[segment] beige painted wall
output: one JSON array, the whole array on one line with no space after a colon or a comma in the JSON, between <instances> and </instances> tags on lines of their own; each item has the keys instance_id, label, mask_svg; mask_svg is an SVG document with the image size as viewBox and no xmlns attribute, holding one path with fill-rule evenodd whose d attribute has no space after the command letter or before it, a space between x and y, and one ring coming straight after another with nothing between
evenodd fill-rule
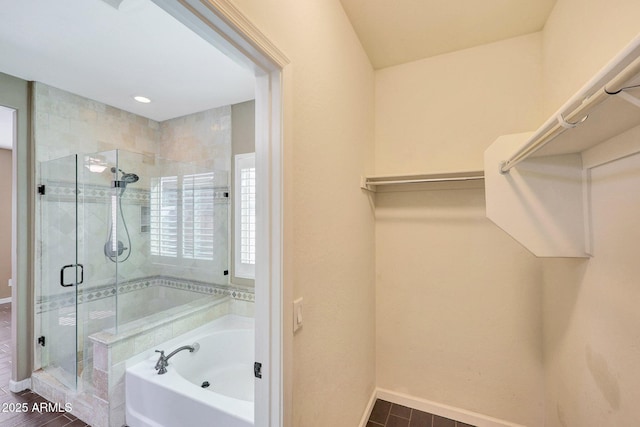
<instances>
[{"instance_id":1,"label":"beige painted wall","mask_svg":"<svg viewBox=\"0 0 640 427\"><path fill-rule=\"evenodd\" d=\"M542 379L541 276L539 261L485 217L484 193L482 189L462 190L380 193L376 196L377 280L377 381L379 387L529 426L542 426Z\"/></svg>"},{"instance_id":2,"label":"beige painted wall","mask_svg":"<svg viewBox=\"0 0 640 427\"><path fill-rule=\"evenodd\" d=\"M638 259L640 252L640 228L637 223L640 203L640 154L592 170L592 214L594 257L587 261L554 260L545 262L544 313L545 331L546 427L561 427L640 426L640 370L637 365L640 339L640 313L638 309L640 266Z\"/></svg>"},{"instance_id":3,"label":"beige painted wall","mask_svg":"<svg viewBox=\"0 0 640 427\"><path fill-rule=\"evenodd\" d=\"M376 198L377 340L377 382L380 387L529 426L541 426L543 413L541 288L539 261L486 219L483 190L442 190L378 194ZM381 70L376 72L376 174L482 169L483 151L500 135L535 129L541 123L541 33L526 36Z\"/></svg>"},{"instance_id":4,"label":"beige painted wall","mask_svg":"<svg viewBox=\"0 0 640 427\"><path fill-rule=\"evenodd\" d=\"M635 304L640 298L640 289L637 285L640 271L637 255L640 251L637 217L640 207L640 200L637 189L640 185L640 158L636 156L594 169L592 192L593 235L595 256L587 261L549 260L544 262L544 329L546 416L546 427L599 426L640 426L640 409L637 404L640 399L640 371L637 364L640 323L640 315ZM639 32L640 2L633 0L592 0L586 3L576 0L559 0L544 30L544 52L545 112L550 115L603 66Z\"/></svg>"},{"instance_id":5,"label":"beige painted wall","mask_svg":"<svg viewBox=\"0 0 640 427\"><path fill-rule=\"evenodd\" d=\"M373 116L374 72L338 0L307 1L289 0L234 0L236 4L266 36L286 54L291 62L286 72L291 77L285 114L290 120L285 129L285 192L284 221L285 292L304 299L304 326L293 338L292 427L350 427L357 426L375 386L374 298L374 216L368 195L359 188L359 176L373 171ZM290 334L291 302L285 300L285 334Z\"/></svg>"},{"instance_id":6,"label":"beige painted wall","mask_svg":"<svg viewBox=\"0 0 640 427\"><path fill-rule=\"evenodd\" d=\"M11 265L11 260L12 210L12 184L13 180L12 175L12 150L0 149L0 204L2 207L0 210L0 298L6 298L11 297L11 289L8 285L8 281L11 277L12 270Z\"/></svg>"},{"instance_id":7,"label":"beige painted wall","mask_svg":"<svg viewBox=\"0 0 640 427\"><path fill-rule=\"evenodd\" d=\"M231 143L232 155L255 152L255 101L251 100L243 103L237 104L231 106Z\"/></svg>"},{"instance_id":8,"label":"beige painted wall","mask_svg":"<svg viewBox=\"0 0 640 427\"><path fill-rule=\"evenodd\" d=\"M541 122L541 34L537 33L376 71L376 121L375 126L376 160L376 174L402 174L460 170L483 170L483 152L498 136L534 130Z\"/></svg>"},{"instance_id":9,"label":"beige painted wall","mask_svg":"<svg viewBox=\"0 0 640 427\"><path fill-rule=\"evenodd\" d=\"M551 115L626 45L634 37L640 32L638 21L640 14L640 2L633 0L558 0L545 26L543 33L543 42L544 106L545 116Z\"/></svg>"}]
</instances>

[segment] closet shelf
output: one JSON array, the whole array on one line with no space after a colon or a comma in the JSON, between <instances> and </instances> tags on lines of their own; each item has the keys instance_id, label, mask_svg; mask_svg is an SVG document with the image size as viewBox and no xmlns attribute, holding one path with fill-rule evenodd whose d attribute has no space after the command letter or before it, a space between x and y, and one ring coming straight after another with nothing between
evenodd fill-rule
<instances>
[{"instance_id":1,"label":"closet shelf","mask_svg":"<svg viewBox=\"0 0 640 427\"><path fill-rule=\"evenodd\" d=\"M497 165L502 172L506 172L528 157L536 157L567 154L581 153L634 127L640 125L640 36L638 36L572 97L532 135L507 158Z\"/></svg>"},{"instance_id":2,"label":"closet shelf","mask_svg":"<svg viewBox=\"0 0 640 427\"><path fill-rule=\"evenodd\" d=\"M402 186L406 189L415 189L419 185L422 187L427 186L430 188L436 186L443 189L442 184L450 184L445 188L472 188L477 186L484 181L484 172L480 170L473 171L445 172L437 173L419 174L397 175L385 175L361 177L361 188L374 192L381 191L378 187L387 187L387 191L398 191L398 186ZM411 184L411 188L406 184Z\"/></svg>"},{"instance_id":3,"label":"closet shelf","mask_svg":"<svg viewBox=\"0 0 640 427\"><path fill-rule=\"evenodd\" d=\"M591 168L640 152L640 47L640 36L638 36L571 98L534 133L501 136L485 152L485 196L487 217L538 257L567 257L586 258L592 256L591 227L590 178Z\"/></svg>"}]
</instances>

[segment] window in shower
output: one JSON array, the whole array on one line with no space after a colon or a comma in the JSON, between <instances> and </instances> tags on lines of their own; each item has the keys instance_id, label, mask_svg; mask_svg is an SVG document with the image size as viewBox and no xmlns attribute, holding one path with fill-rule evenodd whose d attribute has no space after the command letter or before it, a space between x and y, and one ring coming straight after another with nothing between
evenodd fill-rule
<instances>
[{"instance_id":1,"label":"window in shower","mask_svg":"<svg viewBox=\"0 0 640 427\"><path fill-rule=\"evenodd\" d=\"M214 256L214 173L202 173L200 174L188 175L183 177L182 200L182 254L183 258L202 260L213 260Z\"/></svg>"},{"instance_id":2,"label":"window in shower","mask_svg":"<svg viewBox=\"0 0 640 427\"><path fill-rule=\"evenodd\" d=\"M152 255L171 258L177 258L210 261L214 259L215 243L214 200L215 192L213 172L197 174L152 178L150 225L150 249Z\"/></svg>"},{"instance_id":3,"label":"window in shower","mask_svg":"<svg viewBox=\"0 0 640 427\"><path fill-rule=\"evenodd\" d=\"M236 204L235 211L235 276L254 280L255 274L256 248L256 228L255 205L256 200L255 161L255 153L249 153L247 154L240 154L235 156L235 188L234 192Z\"/></svg>"},{"instance_id":4,"label":"window in shower","mask_svg":"<svg viewBox=\"0 0 640 427\"><path fill-rule=\"evenodd\" d=\"M164 176L166 177L152 178L151 203L151 213L150 224L151 228L150 249L152 255L167 257L177 257L178 251L178 176Z\"/></svg>"}]
</instances>

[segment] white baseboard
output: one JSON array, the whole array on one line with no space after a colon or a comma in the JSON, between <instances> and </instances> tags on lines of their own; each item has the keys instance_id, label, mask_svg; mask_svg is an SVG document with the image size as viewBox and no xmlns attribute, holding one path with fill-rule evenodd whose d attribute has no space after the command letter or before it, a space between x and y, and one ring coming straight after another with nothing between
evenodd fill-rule
<instances>
[{"instance_id":1,"label":"white baseboard","mask_svg":"<svg viewBox=\"0 0 640 427\"><path fill-rule=\"evenodd\" d=\"M8 297L4 298L0 298L0 304L11 303L12 299L11 297Z\"/></svg>"},{"instance_id":2,"label":"white baseboard","mask_svg":"<svg viewBox=\"0 0 640 427\"><path fill-rule=\"evenodd\" d=\"M374 405L377 398L377 389L374 389L371 396L369 401L366 407L360 422L359 427L366 427L366 425L371 414Z\"/></svg>"},{"instance_id":3,"label":"white baseboard","mask_svg":"<svg viewBox=\"0 0 640 427\"><path fill-rule=\"evenodd\" d=\"M31 389L32 384L31 383L31 378L28 378L20 381L16 381L10 380L9 383L9 390L14 393L22 392L23 391L29 389Z\"/></svg>"},{"instance_id":4,"label":"white baseboard","mask_svg":"<svg viewBox=\"0 0 640 427\"><path fill-rule=\"evenodd\" d=\"M462 409L439 403L404 394L384 389L378 388L376 391L377 398L419 410L462 422L479 427L526 427L524 426Z\"/></svg>"}]
</instances>

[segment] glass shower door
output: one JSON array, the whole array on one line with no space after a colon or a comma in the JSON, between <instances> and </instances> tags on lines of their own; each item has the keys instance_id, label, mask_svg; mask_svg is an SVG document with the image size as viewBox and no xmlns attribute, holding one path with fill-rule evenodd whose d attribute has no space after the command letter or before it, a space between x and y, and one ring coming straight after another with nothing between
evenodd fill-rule
<instances>
[{"instance_id":1,"label":"glass shower door","mask_svg":"<svg viewBox=\"0 0 640 427\"><path fill-rule=\"evenodd\" d=\"M41 349L41 364L43 369L68 387L76 390L78 373L78 321L77 317L78 297L78 286L82 284L84 277L83 267L78 261L78 206L77 155L40 163L40 184L39 188L40 220L41 268L39 304L39 315L41 335L37 338Z\"/></svg>"}]
</instances>

